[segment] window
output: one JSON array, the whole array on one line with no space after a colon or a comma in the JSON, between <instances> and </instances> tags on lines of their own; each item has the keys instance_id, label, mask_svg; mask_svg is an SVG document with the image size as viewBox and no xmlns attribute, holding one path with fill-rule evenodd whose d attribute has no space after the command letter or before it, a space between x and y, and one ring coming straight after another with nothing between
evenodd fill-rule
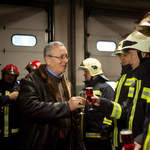
<instances>
[{"instance_id":1,"label":"window","mask_svg":"<svg viewBox=\"0 0 150 150\"><path fill-rule=\"evenodd\" d=\"M99 41L96 43L96 47L98 51L111 52L113 52L116 48L116 43L112 41Z\"/></svg>"},{"instance_id":2,"label":"window","mask_svg":"<svg viewBox=\"0 0 150 150\"><path fill-rule=\"evenodd\" d=\"M32 47L36 45L37 40L35 36L31 35L13 35L12 38L12 44L15 46L27 46Z\"/></svg>"}]
</instances>

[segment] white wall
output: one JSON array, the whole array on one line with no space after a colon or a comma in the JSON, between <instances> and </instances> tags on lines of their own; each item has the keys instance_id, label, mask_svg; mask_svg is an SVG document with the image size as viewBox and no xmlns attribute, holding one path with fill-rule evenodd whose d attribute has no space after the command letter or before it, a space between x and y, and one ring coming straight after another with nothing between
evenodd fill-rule
<instances>
[{"instance_id":1,"label":"white wall","mask_svg":"<svg viewBox=\"0 0 150 150\"><path fill-rule=\"evenodd\" d=\"M47 14L44 9L38 8L24 7L16 6L0 5L0 21L1 19L0 26L0 62L2 65L0 66L0 70L2 70L4 66L11 63L17 66L19 70L20 74L18 78L19 79L20 79L25 76L28 72L24 69L28 62L36 59L42 61L40 62L44 62L43 51L44 47L47 42L47 33L45 33L45 29L47 28ZM37 44L33 47L28 47L14 46L11 42L11 36L15 34L25 34L34 35L37 39ZM3 53L3 49L5 49L5 53ZM4 27L5 25L5 29L4 31Z\"/></svg>"},{"instance_id":2,"label":"white wall","mask_svg":"<svg viewBox=\"0 0 150 150\"><path fill-rule=\"evenodd\" d=\"M90 58L91 57L98 59L101 62L103 71L105 76L109 78L110 80L114 81L118 80L116 79L120 76L121 68L120 61L117 56L112 56L112 52L101 52L96 49L96 42L100 40L113 41L117 44L122 40L119 35L120 34L124 35L133 31L137 24L135 24L135 21L137 20L125 18L112 17L104 16L100 16L96 15L98 16L90 16L88 19L88 23L87 27L88 32L90 35L88 38L88 50L91 54Z\"/></svg>"}]
</instances>

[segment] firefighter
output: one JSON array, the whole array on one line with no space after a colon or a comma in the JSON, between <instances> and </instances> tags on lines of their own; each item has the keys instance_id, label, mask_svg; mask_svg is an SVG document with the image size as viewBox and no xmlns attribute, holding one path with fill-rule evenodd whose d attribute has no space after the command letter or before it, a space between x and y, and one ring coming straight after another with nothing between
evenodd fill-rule
<instances>
[{"instance_id":1,"label":"firefighter","mask_svg":"<svg viewBox=\"0 0 150 150\"><path fill-rule=\"evenodd\" d=\"M84 147L85 145L86 150L95 150L99 149L104 150L111 150L112 148L110 138L112 131L112 118L107 117L94 109L95 110L89 110L90 107L88 103L86 103L84 112L85 114L83 118L81 116L81 132L83 135ZM105 82L109 80L103 75L103 73L101 64L97 59L93 58L88 58L84 60L79 67L80 70L81 68L84 72L85 80L85 87L81 90L85 90L86 87L93 87L93 93L100 97L104 97L110 99L114 99L114 90L111 88L112 87ZM83 123L83 127L82 125Z\"/></svg>"},{"instance_id":2,"label":"firefighter","mask_svg":"<svg viewBox=\"0 0 150 150\"><path fill-rule=\"evenodd\" d=\"M115 93L115 97L114 101L122 105L123 103L127 98L129 87L135 80L134 76L133 78L132 70L131 66L129 62L129 57L130 57L128 52L123 52L122 49L123 41L119 42L119 43L114 53L119 59L121 63L122 70L121 71L121 75L118 79L116 83ZM112 143L116 148L116 150L121 150L122 148L122 142L120 134L119 134L122 129L126 128L126 121L124 120L118 120L115 118L113 118L113 132Z\"/></svg>"},{"instance_id":3,"label":"firefighter","mask_svg":"<svg viewBox=\"0 0 150 150\"><path fill-rule=\"evenodd\" d=\"M135 147L140 150L142 143L142 141L143 127L146 114L146 106L149 101L150 89L150 68L149 70L150 62L150 42L149 38L145 39L145 36L141 36L138 38L133 37L131 33L123 43L123 47L122 50L129 50L130 56L130 63L132 67L134 76L137 80L129 87L128 98L126 102L122 105L120 105L117 103L107 100L99 99L99 98L95 96L92 98L98 101L96 102L100 101L99 110L102 113L109 115L118 119L127 119L127 128L133 131L133 135ZM139 35L138 33L137 36Z\"/></svg>"},{"instance_id":4,"label":"firefighter","mask_svg":"<svg viewBox=\"0 0 150 150\"><path fill-rule=\"evenodd\" d=\"M37 60L32 60L34 61L30 61L25 68L28 72L29 73L34 72L38 67L41 63L41 61Z\"/></svg>"},{"instance_id":5,"label":"firefighter","mask_svg":"<svg viewBox=\"0 0 150 150\"><path fill-rule=\"evenodd\" d=\"M146 115L144 125L143 137L142 144L142 149L144 150L148 150L150 147L149 148L150 138L150 100L148 99L147 98L147 102ZM148 12L137 27L136 30L145 35L145 38L149 38L150 36L150 12ZM147 36L149 37L146 37Z\"/></svg>"},{"instance_id":6,"label":"firefighter","mask_svg":"<svg viewBox=\"0 0 150 150\"><path fill-rule=\"evenodd\" d=\"M0 81L0 92L1 96L0 107L0 145L2 150L18 149L19 141L19 134L20 120L21 118L19 109L18 100L17 98L19 94L19 85L16 81L19 74L18 68L15 65L11 64L7 64L2 70L2 78Z\"/></svg>"}]
</instances>

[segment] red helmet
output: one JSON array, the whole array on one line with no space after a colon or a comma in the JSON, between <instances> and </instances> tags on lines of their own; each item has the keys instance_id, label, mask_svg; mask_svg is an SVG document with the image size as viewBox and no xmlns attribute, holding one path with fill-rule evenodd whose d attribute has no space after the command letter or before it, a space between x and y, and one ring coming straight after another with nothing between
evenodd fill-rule
<instances>
[{"instance_id":1,"label":"red helmet","mask_svg":"<svg viewBox=\"0 0 150 150\"><path fill-rule=\"evenodd\" d=\"M10 64L6 65L3 69L4 70L1 70L2 73L6 73L11 74L18 76L19 76L19 72L17 67L16 66L12 64Z\"/></svg>"},{"instance_id":2,"label":"red helmet","mask_svg":"<svg viewBox=\"0 0 150 150\"><path fill-rule=\"evenodd\" d=\"M25 68L26 70L33 69L37 69L38 67L41 63L41 62L37 60L32 60L34 61L30 61Z\"/></svg>"}]
</instances>

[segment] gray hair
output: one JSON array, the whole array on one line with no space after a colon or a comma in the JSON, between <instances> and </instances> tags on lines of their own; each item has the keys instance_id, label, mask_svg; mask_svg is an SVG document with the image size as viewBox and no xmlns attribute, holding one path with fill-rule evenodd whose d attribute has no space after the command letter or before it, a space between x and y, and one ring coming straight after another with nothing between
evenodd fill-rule
<instances>
[{"instance_id":1,"label":"gray hair","mask_svg":"<svg viewBox=\"0 0 150 150\"><path fill-rule=\"evenodd\" d=\"M44 51L44 58L48 55L49 55L53 45L58 46L64 46L64 44L58 41L54 41L49 43L45 46Z\"/></svg>"}]
</instances>

